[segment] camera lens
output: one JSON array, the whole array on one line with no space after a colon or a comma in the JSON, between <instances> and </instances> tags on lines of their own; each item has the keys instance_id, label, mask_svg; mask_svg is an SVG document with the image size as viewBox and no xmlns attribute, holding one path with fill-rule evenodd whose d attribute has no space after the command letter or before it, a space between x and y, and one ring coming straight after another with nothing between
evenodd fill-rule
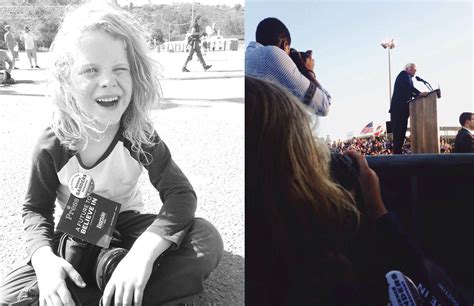
<instances>
[{"instance_id":1,"label":"camera lens","mask_svg":"<svg viewBox=\"0 0 474 306\"><path fill-rule=\"evenodd\" d=\"M122 248L114 248L110 249L102 249L97 258L96 263L94 268L96 283L100 290L104 290L106 285L115 269L121 260L124 258L128 251Z\"/></svg>"}]
</instances>

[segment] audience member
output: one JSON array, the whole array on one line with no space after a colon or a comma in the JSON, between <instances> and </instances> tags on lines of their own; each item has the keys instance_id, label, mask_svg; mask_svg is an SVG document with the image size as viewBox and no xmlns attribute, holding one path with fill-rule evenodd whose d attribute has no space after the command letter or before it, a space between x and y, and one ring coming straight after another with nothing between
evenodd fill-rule
<instances>
[{"instance_id":1,"label":"audience member","mask_svg":"<svg viewBox=\"0 0 474 306\"><path fill-rule=\"evenodd\" d=\"M314 69L314 61L310 52L305 52L305 60L301 56L293 57L299 65L298 68L294 61L290 55L291 35L285 24L276 18L266 18L258 24L256 32L256 42L250 42L246 50L245 61L245 71L247 75L273 81L284 87L294 94L299 100L309 107L312 113L321 116L325 116L328 114L331 102L331 96L321 85L315 78ZM298 69L307 70L306 76Z\"/></svg>"},{"instance_id":2,"label":"audience member","mask_svg":"<svg viewBox=\"0 0 474 306\"><path fill-rule=\"evenodd\" d=\"M455 140L454 149L454 153L474 153L472 137L470 130L474 130L474 120L473 113L469 112L465 112L460 115L459 121L462 127L458 132Z\"/></svg>"},{"instance_id":3,"label":"audience member","mask_svg":"<svg viewBox=\"0 0 474 306\"><path fill-rule=\"evenodd\" d=\"M246 233L247 239L246 268L246 300L248 304L263 305L386 305L388 300L384 273L395 269L406 272L410 277L420 264L420 258L415 247L401 233L395 217L387 211L382 200L378 178L375 172L369 168L365 158L353 151L349 152L350 158L338 155L332 157L325 142L313 137L308 116L298 101L291 93L274 83L246 76L245 90L246 102ZM350 168L354 174L353 188L347 188L352 177L345 175ZM350 160L358 167L346 167L340 160ZM354 168L359 168L358 175Z\"/></svg>"}]
</instances>

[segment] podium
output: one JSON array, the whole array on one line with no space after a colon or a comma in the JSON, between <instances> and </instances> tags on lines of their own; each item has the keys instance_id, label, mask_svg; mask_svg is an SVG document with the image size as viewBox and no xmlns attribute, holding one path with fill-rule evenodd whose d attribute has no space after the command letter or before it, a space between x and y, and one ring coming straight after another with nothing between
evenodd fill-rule
<instances>
[{"instance_id":1,"label":"podium","mask_svg":"<svg viewBox=\"0 0 474 306\"><path fill-rule=\"evenodd\" d=\"M413 153L440 153L439 142L439 134L437 118L437 98L441 97L440 88L432 91L425 97L418 97L408 101L409 105L410 121L411 148Z\"/></svg>"}]
</instances>

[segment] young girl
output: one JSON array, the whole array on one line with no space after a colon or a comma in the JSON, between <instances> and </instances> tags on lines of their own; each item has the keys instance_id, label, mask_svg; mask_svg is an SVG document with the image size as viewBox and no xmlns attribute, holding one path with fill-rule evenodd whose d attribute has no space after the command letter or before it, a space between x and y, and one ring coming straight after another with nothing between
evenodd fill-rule
<instances>
[{"instance_id":1,"label":"young girl","mask_svg":"<svg viewBox=\"0 0 474 306\"><path fill-rule=\"evenodd\" d=\"M86 4L67 15L51 47L53 103L57 106L52 125L46 129L36 145L28 188L22 213L24 224L28 255L26 264L10 273L2 283L0 303L34 303L39 300L39 305L86 304L97 304L101 296L104 306L113 303L128 305L153 305L165 303L202 292L204 279L215 269L223 253L223 245L219 233L210 223L202 219L195 219L196 196L190 183L172 159L168 148L156 133L148 116L151 107L161 96L155 63L148 57L143 34L138 23L127 13L109 6L99 7ZM93 282L85 283L83 277L64 259L57 255L58 234L53 236L55 201L63 210L71 195L70 179L77 173L93 181L93 193L122 204L115 229L120 234L120 246L129 251L116 267L102 293ZM138 180L143 168L147 171L152 184L159 192L163 205L158 215L140 214L143 206Z\"/></svg>"}]
</instances>

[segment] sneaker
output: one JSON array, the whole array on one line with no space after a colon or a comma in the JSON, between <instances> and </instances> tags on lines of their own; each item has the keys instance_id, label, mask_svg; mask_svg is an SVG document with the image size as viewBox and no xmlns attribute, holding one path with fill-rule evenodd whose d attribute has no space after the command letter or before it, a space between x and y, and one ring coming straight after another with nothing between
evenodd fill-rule
<instances>
[{"instance_id":1,"label":"sneaker","mask_svg":"<svg viewBox=\"0 0 474 306\"><path fill-rule=\"evenodd\" d=\"M33 66L30 67L33 68Z\"/></svg>"},{"instance_id":2,"label":"sneaker","mask_svg":"<svg viewBox=\"0 0 474 306\"><path fill-rule=\"evenodd\" d=\"M18 67L14 67L13 69L20 69Z\"/></svg>"},{"instance_id":3,"label":"sneaker","mask_svg":"<svg viewBox=\"0 0 474 306\"><path fill-rule=\"evenodd\" d=\"M191 72L185 67L183 67L182 70L182 72Z\"/></svg>"},{"instance_id":4,"label":"sneaker","mask_svg":"<svg viewBox=\"0 0 474 306\"><path fill-rule=\"evenodd\" d=\"M37 65L34 67L39 69L40 67Z\"/></svg>"},{"instance_id":5,"label":"sneaker","mask_svg":"<svg viewBox=\"0 0 474 306\"><path fill-rule=\"evenodd\" d=\"M205 71L206 71L212 67L212 65L204 65L203 67Z\"/></svg>"}]
</instances>

